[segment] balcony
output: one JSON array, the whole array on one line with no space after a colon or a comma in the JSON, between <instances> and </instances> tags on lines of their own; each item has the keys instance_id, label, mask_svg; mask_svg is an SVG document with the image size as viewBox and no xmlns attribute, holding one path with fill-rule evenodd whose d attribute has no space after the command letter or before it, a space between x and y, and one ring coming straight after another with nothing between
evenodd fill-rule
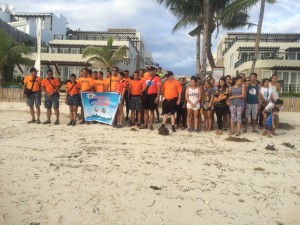
<instances>
[{"instance_id":1,"label":"balcony","mask_svg":"<svg viewBox=\"0 0 300 225\"><path fill-rule=\"evenodd\" d=\"M278 52L280 53L271 54L259 53L257 59L258 60L274 61L274 60L278 61L283 60L298 60L300 63L300 53L294 53ZM234 66L235 69L242 65L242 64L253 60L253 53L250 54L245 56L240 57L242 58L236 62Z\"/></svg>"}]
</instances>

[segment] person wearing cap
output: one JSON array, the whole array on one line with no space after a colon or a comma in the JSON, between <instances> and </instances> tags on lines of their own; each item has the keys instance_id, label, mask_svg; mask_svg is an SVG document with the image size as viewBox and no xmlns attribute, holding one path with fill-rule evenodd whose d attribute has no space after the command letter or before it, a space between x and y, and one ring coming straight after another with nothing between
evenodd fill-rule
<instances>
[{"instance_id":1,"label":"person wearing cap","mask_svg":"<svg viewBox=\"0 0 300 225\"><path fill-rule=\"evenodd\" d=\"M51 108L53 107L55 112L56 120L53 124L58 125L59 123L59 99L60 95L59 95L58 91L60 87L60 81L56 78L53 77L53 72L50 68L47 71L47 78L43 79L42 84L42 90L45 94L44 101L44 105L47 110L47 120L42 124L50 124L51 122L51 116L52 112Z\"/></svg>"},{"instance_id":2,"label":"person wearing cap","mask_svg":"<svg viewBox=\"0 0 300 225\"><path fill-rule=\"evenodd\" d=\"M147 130L148 126L148 119L150 119L149 122L150 126L149 127L150 130L154 130L153 126L154 120L154 111L159 101L160 92L161 86L161 82L159 76L155 74L156 68L154 67L149 67L148 72L149 72L149 76L143 81L143 89L142 100L144 111L144 122L145 124L140 127L141 129L146 128ZM149 114L149 110L150 112L150 117Z\"/></svg>"},{"instance_id":3,"label":"person wearing cap","mask_svg":"<svg viewBox=\"0 0 300 225\"><path fill-rule=\"evenodd\" d=\"M173 72L171 71L167 71L169 72L165 75L167 79L164 83L162 89L163 103L162 101L163 121L161 127L158 129L164 128L168 117L168 114L172 114L171 115L172 132L176 132L175 123L175 114L177 106L180 105L181 96L182 90L181 84L173 77Z\"/></svg>"},{"instance_id":4,"label":"person wearing cap","mask_svg":"<svg viewBox=\"0 0 300 225\"><path fill-rule=\"evenodd\" d=\"M29 96L24 95L27 97L26 103L30 108L30 112L32 119L27 123L35 123L40 124L40 115L41 95L41 87L42 79L38 76L37 75L37 71L34 67L29 70L30 74L24 78L24 83L23 90L24 94L26 89L32 90L31 91L32 94ZM36 108L36 114L37 118L35 120L35 117L34 104Z\"/></svg>"}]
</instances>

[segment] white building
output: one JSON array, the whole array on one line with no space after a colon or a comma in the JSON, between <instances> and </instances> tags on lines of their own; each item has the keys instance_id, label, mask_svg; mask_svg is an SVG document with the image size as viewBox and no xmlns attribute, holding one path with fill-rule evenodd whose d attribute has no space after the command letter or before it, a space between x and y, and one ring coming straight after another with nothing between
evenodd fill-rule
<instances>
[{"instance_id":1,"label":"white building","mask_svg":"<svg viewBox=\"0 0 300 225\"><path fill-rule=\"evenodd\" d=\"M68 32L68 35L55 35L53 40L48 42L49 47L42 49L41 60L41 70L40 74L43 78L46 74L47 69L51 68L61 80L67 80L72 72L78 75L81 69L85 67L91 68L93 70L101 71L105 72L107 70L103 66L94 64L86 63L87 59L82 58L82 53L86 47L90 46L101 47L105 47L107 44L107 39L112 36L114 40L113 44L114 48L117 48L124 45L128 47L127 57L129 62L117 64L117 66L122 70L127 69L131 73L140 68L144 68L145 64L145 48L143 39L140 33L133 29L108 29L108 31L97 32L91 31L74 31ZM36 52L31 55L32 60L36 58Z\"/></svg>"},{"instance_id":2,"label":"white building","mask_svg":"<svg viewBox=\"0 0 300 225\"><path fill-rule=\"evenodd\" d=\"M67 20L63 15L57 16L52 13L42 13L22 12L16 12L11 15L8 24L17 29L34 37L36 37L37 22L37 18L42 18L42 43L46 44L51 40L53 40L55 34L56 35L64 35L66 34L66 30ZM3 18L8 18L3 15Z\"/></svg>"},{"instance_id":3,"label":"white building","mask_svg":"<svg viewBox=\"0 0 300 225\"><path fill-rule=\"evenodd\" d=\"M264 33L261 37L258 58L256 64L255 72L257 73L259 79L271 77L272 74L276 73L283 84L283 91L300 91L300 34L298 33L293 34L283 33ZM228 33L220 42L217 49L217 66L225 67L225 75L229 74L234 76L239 73L244 73L248 75L251 68L254 51L256 33Z\"/></svg>"}]
</instances>

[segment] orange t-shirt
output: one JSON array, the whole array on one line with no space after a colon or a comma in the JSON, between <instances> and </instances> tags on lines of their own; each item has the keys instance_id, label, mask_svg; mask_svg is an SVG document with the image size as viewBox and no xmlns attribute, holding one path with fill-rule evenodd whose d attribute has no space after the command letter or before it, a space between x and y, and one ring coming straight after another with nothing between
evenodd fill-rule
<instances>
[{"instance_id":1,"label":"orange t-shirt","mask_svg":"<svg viewBox=\"0 0 300 225\"><path fill-rule=\"evenodd\" d=\"M133 95L141 95L143 87L143 81L141 80L131 80L129 87L130 87L130 94Z\"/></svg>"},{"instance_id":2,"label":"orange t-shirt","mask_svg":"<svg viewBox=\"0 0 300 225\"><path fill-rule=\"evenodd\" d=\"M93 81L90 77L86 78L85 77L81 77L80 79L79 77L79 82L81 85L81 91L83 92L87 92L92 91L93 85Z\"/></svg>"},{"instance_id":3,"label":"orange t-shirt","mask_svg":"<svg viewBox=\"0 0 300 225\"><path fill-rule=\"evenodd\" d=\"M94 87L93 85L94 89L94 92L106 92L107 90L108 85L106 80L94 80Z\"/></svg>"},{"instance_id":4,"label":"orange t-shirt","mask_svg":"<svg viewBox=\"0 0 300 225\"><path fill-rule=\"evenodd\" d=\"M46 78L42 80L42 85L40 86L44 87L47 93L50 93L54 92L55 89L60 86L60 82L57 78L49 79ZM52 86L51 84L52 82Z\"/></svg>"},{"instance_id":5,"label":"orange t-shirt","mask_svg":"<svg viewBox=\"0 0 300 225\"><path fill-rule=\"evenodd\" d=\"M66 85L67 91L68 89L68 94L72 96L80 93L79 91L81 88L81 83L80 83L76 81L75 86L74 83L70 82L69 81ZM73 86L74 84L74 88Z\"/></svg>"},{"instance_id":6,"label":"orange t-shirt","mask_svg":"<svg viewBox=\"0 0 300 225\"><path fill-rule=\"evenodd\" d=\"M116 85L119 81L119 78L117 76L113 76L111 77L106 79L106 81L108 85L108 91L111 92L115 92L116 90Z\"/></svg>"},{"instance_id":7,"label":"orange t-shirt","mask_svg":"<svg viewBox=\"0 0 300 225\"><path fill-rule=\"evenodd\" d=\"M33 86L32 91L34 92L41 91L40 86L42 83L42 79L40 77L36 76L36 79ZM29 75L25 77L24 80L24 84L26 84L26 88L29 89L31 89L33 83L34 77L31 75Z\"/></svg>"},{"instance_id":8,"label":"orange t-shirt","mask_svg":"<svg viewBox=\"0 0 300 225\"><path fill-rule=\"evenodd\" d=\"M183 92L182 91L182 88L180 84L177 80L173 79L172 81L166 80L163 85L162 91L164 95L164 97L168 100L174 99L174 98L178 97L179 93Z\"/></svg>"},{"instance_id":9,"label":"orange t-shirt","mask_svg":"<svg viewBox=\"0 0 300 225\"><path fill-rule=\"evenodd\" d=\"M121 81L119 81L116 85L116 91L117 93L122 94L124 89L125 89L127 84L125 80Z\"/></svg>"},{"instance_id":10,"label":"orange t-shirt","mask_svg":"<svg viewBox=\"0 0 300 225\"><path fill-rule=\"evenodd\" d=\"M146 88L149 84L148 92L148 94L154 94L158 93L158 89L161 85L161 81L159 77L158 76L154 76L156 77L151 81L152 77L150 76L149 76L144 80L143 84L143 88ZM150 80L151 82L151 83L149 86Z\"/></svg>"}]
</instances>

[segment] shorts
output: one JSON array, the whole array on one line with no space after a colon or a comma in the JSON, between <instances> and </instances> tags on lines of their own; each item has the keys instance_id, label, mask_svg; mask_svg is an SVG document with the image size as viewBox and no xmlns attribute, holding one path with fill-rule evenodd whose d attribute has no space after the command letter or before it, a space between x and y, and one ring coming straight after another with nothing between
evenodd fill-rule
<instances>
[{"instance_id":1,"label":"shorts","mask_svg":"<svg viewBox=\"0 0 300 225\"><path fill-rule=\"evenodd\" d=\"M156 105L158 104L155 104L155 100L157 96L157 93L153 93L155 94L145 94L143 97L142 101L144 110L150 110L152 111L156 109Z\"/></svg>"},{"instance_id":2,"label":"shorts","mask_svg":"<svg viewBox=\"0 0 300 225\"><path fill-rule=\"evenodd\" d=\"M273 126L271 125L267 125L266 123L265 127L267 131L273 131Z\"/></svg>"},{"instance_id":3,"label":"shorts","mask_svg":"<svg viewBox=\"0 0 300 225\"><path fill-rule=\"evenodd\" d=\"M141 96L131 96L129 104L130 110L135 110L139 112L141 112L143 110L142 105L142 103Z\"/></svg>"},{"instance_id":4,"label":"shorts","mask_svg":"<svg viewBox=\"0 0 300 225\"><path fill-rule=\"evenodd\" d=\"M198 103L196 104L196 108L192 108L192 105L189 103L187 103L187 109L191 109L195 111L200 109L201 106L200 103Z\"/></svg>"},{"instance_id":5,"label":"shorts","mask_svg":"<svg viewBox=\"0 0 300 225\"><path fill-rule=\"evenodd\" d=\"M250 114L252 117L250 117L254 120L256 120L258 115L258 104L248 104L247 102L246 109L246 118L249 118Z\"/></svg>"},{"instance_id":6,"label":"shorts","mask_svg":"<svg viewBox=\"0 0 300 225\"><path fill-rule=\"evenodd\" d=\"M29 98L27 98L26 102L28 107L29 106L34 106L35 103L35 106L40 106L41 104L41 92L33 92Z\"/></svg>"},{"instance_id":7,"label":"shorts","mask_svg":"<svg viewBox=\"0 0 300 225\"><path fill-rule=\"evenodd\" d=\"M72 95L74 96L68 95L67 104L67 105L72 106L81 106L81 99L80 94L76 94L78 95Z\"/></svg>"},{"instance_id":8,"label":"shorts","mask_svg":"<svg viewBox=\"0 0 300 225\"><path fill-rule=\"evenodd\" d=\"M164 100L162 103L162 112L163 116L165 114L171 113L169 114L174 115L176 111L177 104L178 98L174 98L169 100L165 99Z\"/></svg>"},{"instance_id":9,"label":"shorts","mask_svg":"<svg viewBox=\"0 0 300 225\"><path fill-rule=\"evenodd\" d=\"M53 95L51 96L53 97L47 97L49 96L45 95L44 100L44 104L45 108L59 108L59 99L60 95L58 93Z\"/></svg>"}]
</instances>

